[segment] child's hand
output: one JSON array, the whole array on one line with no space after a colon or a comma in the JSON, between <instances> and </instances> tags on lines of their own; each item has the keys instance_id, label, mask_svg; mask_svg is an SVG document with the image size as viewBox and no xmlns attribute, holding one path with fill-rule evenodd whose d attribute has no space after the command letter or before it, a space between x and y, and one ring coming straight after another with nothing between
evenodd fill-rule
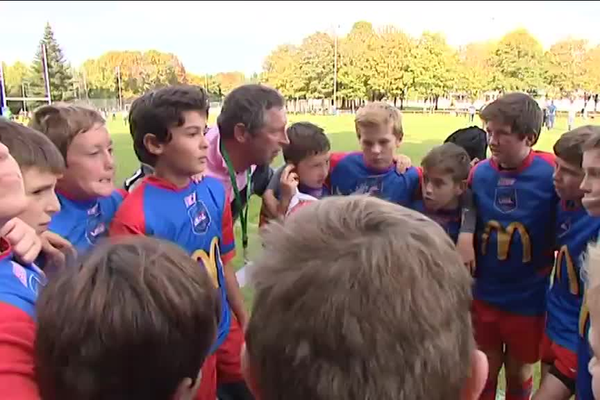
<instances>
[{"instance_id":1,"label":"child's hand","mask_svg":"<svg viewBox=\"0 0 600 400\"><path fill-rule=\"evenodd\" d=\"M51 264L53 269L57 271L63 268L69 258L75 258L77 254L75 249L70 242L54 232L46 231L40 235L42 243L42 251L46 256L49 264Z\"/></svg>"},{"instance_id":2,"label":"child's hand","mask_svg":"<svg viewBox=\"0 0 600 400\"><path fill-rule=\"evenodd\" d=\"M41 240L34 229L18 218L13 218L4 225L0 231L0 237L4 237L8 241L12 248L12 250L17 259L24 264L29 264L33 263L40 253L42 246Z\"/></svg>"},{"instance_id":3,"label":"child's hand","mask_svg":"<svg viewBox=\"0 0 600 400\"><path fill-rule=\"evenodd\" d=\"M280 184L280 189L282 198L291 199L295 195L299 182L299 178L297 173L292 171L296 168L292 165L287 165L284 169L281 175Z\"/></svg>"},{"instance_id":4,"label":"child's hand","mask_svg":"<svg viewBox=\"0 0 600 400\"><path fill-rule=\"evenodd\" d=\"M405 173L407 169L411 167L412 163L411 159L407 156L403 154L399 154L401 155L394 155L394 161L396 164L396 171L401 174Z\"/></svg>"},{"instance_id":5,"label":"child's hand","mask_svg":"<svg viewBox=\"0 0 600 400\"><path fill-rule=\"evenodd\" d=\"M475 159L471 160L470 165L470 167L474 167L480 160L477 158L473 158Z\"/></svg>"},{"instance_id":6,"label":"child's hand","mask_svg":"<svg viewBox=\"0 0 600 400\"><path fill-rule=\"evenodd\" d=\"M456 246L459 253L465 265L469 270L472 276L474 274L476 265L475 260L474 242L473 244L474 237L473 233L462 232L459 235Z\"/></svg>"}]
</instances>

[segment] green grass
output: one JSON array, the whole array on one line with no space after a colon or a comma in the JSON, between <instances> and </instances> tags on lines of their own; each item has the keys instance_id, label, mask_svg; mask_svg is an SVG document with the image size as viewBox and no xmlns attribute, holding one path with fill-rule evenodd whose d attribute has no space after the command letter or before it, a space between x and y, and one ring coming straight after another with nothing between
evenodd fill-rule
<instances>
[{"instance_id":1,"label":"green grass","mask_svg":"<svg viewBox=\"0 0 600 400\"><path fill-rule=\"evenodd\" d=\"M457 129L471 125L466 118L447 115L416 114L404 114L403 124L405 133L400 152L407 155L411 158L414 165L418 165L423 156L434 146L441 144L448 135ZM290 122L309 121L321 126L329 136L334 151L350 151L359 149L354 129L353 115L327 116L301 115L289 115ZM131 140L128 129L120 119L109 121L108 126L114 140L117 163L117 171L118 183L122 181L138 168L139 164L133 152ZM260 207L260 199L253 197L250 202L249 217L249 253L250 257L257 254L261 247L257 232L258 219ZM558 118L554 129L550 131L544 130L535 148L540 150L551 151L554 143L567 128L566 118ZM243 263L241 251L238 251L234 264L238 269ZM248 288L243 291L249 306L251 302L252 294ZM239 223L236 227L236 237L238 245L241 245ZM540 369L536 367L535 378L535 387L539 382ZM278 164L283 161L279 159L273 163ZM578 120L578 124L582 125L584 121ZM502 377L500 387L504 387ZM214 123L214 115L210 123Z\"/></svg>"}]
</instances>

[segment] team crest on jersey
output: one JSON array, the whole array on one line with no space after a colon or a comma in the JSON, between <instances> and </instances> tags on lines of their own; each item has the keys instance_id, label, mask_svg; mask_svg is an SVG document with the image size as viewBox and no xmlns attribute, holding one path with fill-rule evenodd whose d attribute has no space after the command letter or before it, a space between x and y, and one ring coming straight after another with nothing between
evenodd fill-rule
<instances>
[{"instance_id":1,"label":"team crest on jersey","mask_svg":"<svg viewBox=\"0 0 600 400\"><path fill-rule=\"evenodd\" d=\"M200 200L201 201L195 201L187 210L190 221L192 225L192 229L194 233L199 235L207 232L210 225L211 221L210 215L204 203Z\"/></svg>"},{"instance_id":2,"label":"team crest on jersey","mask_svg":"<svg viewBox=\"0 0 600 400\"><path fill-rule=\"evenodd\" d=\"M513 211L517 208L517 193L515 187L497 187L495 193L495 207L499 210L504 213L509 213Z\"/></svg>"},{"instance_id":3,"label":"team crest on jersey","mask_svg":"<svg viewBox=\"0 0 600 400\"><path fill-rule=\"evenodd\" d=\"M13 273L23 286L30 290L37 295L39 291L39 287L45 285L45 282L42 282L39 277L34 274L27 274L25 268L18 264L14 262L12 262ZM36 267L32 267L36 269Z\"/></svg>"},{"instance_id":4,"label":"team crest on jersey","mask_svg":"<svg viewBox=\"0 0 600 400\"><path fill-rule=\"evenodd\" d=\"M571 219L569 218L561 223L558 228L557 233L557 234L559 238L564 236L564 235L568 233L571 227Z\"/></svg>"},{"instance_id":5,"label":"team crest on jersey","mask_svg":"<svg viewBox=\"0 0 600 400\"><path fill-rule=\"evenodd\" d=\"M96 243L99 237L103 236L106 231L106 225L100 221L99 216L94 216L93 218L89 218L87 222L86 234L86 238L89 243L93 245Z\"/></svg>"},{"instance_id":6,"label":"team crest on jersey","mask_svg":"<svg viewBox=\"0 0 600 400\"><path fill-rule=\"evenodd\" d=\"M383 176L371 176L363 180L356 188L352 194L365 194L375 196L379 196L383 191Z\"/></svg>"}]
</instances>

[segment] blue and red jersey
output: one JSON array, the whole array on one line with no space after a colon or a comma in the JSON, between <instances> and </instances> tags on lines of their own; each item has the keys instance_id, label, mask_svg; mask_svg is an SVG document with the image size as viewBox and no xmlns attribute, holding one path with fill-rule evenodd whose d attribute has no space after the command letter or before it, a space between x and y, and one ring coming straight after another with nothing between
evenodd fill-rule
<instances>
[{"instance_id":1,"label":"blue and red jersey","mask_svg":"<svg viewBox=\"0 0 600 400\"><path fill-rule=\"evenodd\" d=\"M419 169L412 167L402 174L397 172L395 163L384 171L370 169L366 164L362 153L332 154L331 159L329 180L332 194L336 195L369 194L391 202L405 206L409 206L415 194L420 188L421 173Z\"/></svg>"},{"instance_id":2,"label":"blue and red jersey","mask_svg":"<svg viewBox=\"0 0 600 400\"><path fill-rule=\"evenodd\" d=\"M46 278L43 272L34 265L21 265L15 262L9 244L0 238L0 398L39 399L34 370L35 311L35 306L39 289L46 284Z\"/></svg>"},{"instance_id":3,"label":"blue and red jersey","mask_svg":"<svg viewBox=\"0 0 600 400\"><path fill-rule=\"evenodd\" d=\"M453 241L455 243L457 242L461 227L462 219L462 207L459 207L453 210L442 210L434 211L426 208L423 200L415 200L411 205L412 209L421 213L439 224L443 228Z\"/></svg>"},{"instance_id":4,"label":"blue and red jersey","mask_svg":"<svg viewBox=\"0 0 600 400\"><path fill-rule=\"evenodd\" d=\"M555 262L552 286L547 295L547 314L546 331L549 338L554 342L576 353L578 345L578 325L583 295L583 283L580 277L581 259L587 248L588 242L595 241L600 227L600 218L591 217L581 205L577 205L572 202L561 202L557 210L556 244L558 252Z\"/></svg>"},{"instance_id":5,"label":"blue and red jersey","mask_svg":"<svg viewBox=\"0 0 600 400\"><path fill-rule=\"evenodd\" d=\"M233 221L231 211L224 187L216 178L206 177L200 183L191 182L184 188L178 188L171 183L155 176L148 176L129 195L117 213L111 226L111 235L133 234L151 236L175 243L188 252L192 258L207 270L215 285L220 291L222 303L217 342L214 347L215 350L225 339L229 331L230 321L230 309L228 303L223 266L235 256L235 241L233 231Z\"/></svg>"},{"instance_id":6,"label":"blue and red jersey","mask_svg":"<svg viewBox=\"0 0 600 400\"><path fill-rule=\"evenodd\" d=\"M118 189L113 192L110 196L87 200L74 200L61 193L56 193L61 206L61 210L53 216L48 230L58 234L69 241L75 247L79 254L84 253L90 248L94 246L99 239L108 235L109 226L119 207L127 195L126 191Z\"/></svg>"},{"instance_id":7,"label":"blue and red jersey","mask_svg":"<svg viewBox=\"0 0 600 400\"><path fill-rule=\"evenodd\" d=\"M589 342L590 316L586 301L585 295L584 294L578 326L579 335L578 336L578 341L577 356L578 358L576 384L576 400L594 400L592 389L592 377L589 371L589 364L593 356Z\"/></svg>"},{"instance_id":8,"label":"blue and red jersey","mask_svg":"<svg viewBox=\"0 0 600 400\"><path fill-rule=\"evenodd\" d=\"M476 245L476 260L477 268L475 274L474 297L504 311L520 315L538 316L544 314L546 307L546 298L553 261L555 217L558 198L553 186L554 156L548 153L532 151L518 169L504 170L492 159L485 160L477 164L471 171L469 179L477 212Z\"/></svg>"}]
</instances>

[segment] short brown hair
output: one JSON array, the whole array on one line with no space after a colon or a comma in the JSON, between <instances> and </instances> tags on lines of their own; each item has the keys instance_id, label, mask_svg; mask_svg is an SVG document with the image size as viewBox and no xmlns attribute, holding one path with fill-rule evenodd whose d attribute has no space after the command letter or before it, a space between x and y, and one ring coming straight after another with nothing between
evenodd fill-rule
<instances>
[{"instance_id":1,"label":"short brown hair","mask_svg":"<svg viewBox=\"0 0 600 400\"><path fill-rule=\"evenodd\" d=\"M465 149L453 143L445 143L445 144L432 148L422 160L421 165L425 171L432 169L439 169L442 173L452 175L453 182L460 182L467 179L470 169L470 158Z\"/></svg>"},{"instance_id":2,"label":"short brown hair","mask_svg":"<svg viewBox=\"0 0 600 400\"><path fill-rule=\"evenodd\" d=\"M187 85L173 85L156 89L148 92L135 100L132 104L129 114L130 133L132 137L134 150L140 162L153 166L156 164L157 156L150 153L144 143L144 137L148 134L154 134L160 143L168 143L171 139L171 128L182 126L185 122L183 113L187 111L197 111L208 116L209 110L209 97L203 88Z\"/></svg>"},{"instance_id":3,"label":"short brown hair","mask_svg":"<svg viewBox=\"0 0 600 400\"><path fill-rule=\"evenodd\" d=\"M554 152L556 156L571 164L581 167L585 143L596 134L600 134L600 127L589 125L582 126L565 133L557 140L553 147Z\"/></svg>"},{"instance_id":4,"label":"short brown hair","mask_svg":"<svg viewBox=\"0 0 600 400\"><path fill-rule=\"evenodd\" d=\"M43 399L171 399L184 377L195 380L215 339L220 311L220 300L205 269L200 267L184 251L173 244L153 238L137 236L107 241L94 249L87 258L50 281L36 302L38 328L35 345L36 363L40 393Z\"/></svg>"},{"instance_id":5,"label":"short brown hair","mask_svg":"<svg viewBox=\"0 0 600 400\"><path fill-rule=\"evenodd\" d=\"M538 104L532 97L527 94L518 92L513 92L500 97L486 106L481 112L481 119L485 122L496 122L510 126L512 133L517 135L522 140L528 137L532 142L531 147L536 143L541 132L543 113Z\"/></svg>"},{"instance_id":6,"label":"short brown hair","mask_svg":"<svg viewBox=\"0 0 600 400\"><path fill-rule=\"evenodd\" d=\"M0 119L0 142L4 144L17 162L22 171L32 168L36 168L41 172L49 172L58 175L63 173L65 166L64 159L57 147L45 136L41 133L20 124Z\"/></svg>"},{"instance_id":7,"label":"short brown hair","mask_svg":"<svg viewBox=\"0 0 600 400\"><path fill-rule=\"evenodd\" d=\"M68 148L74 137L78 134L89 131L99 124L104 124L105 120L99 112L86 106L55 103L55 104L43 106L35 110L32 118L29 124L30 127L45 134L56 146L61 152L66 161Z\"/></svg>"},{"instance_id":8,"label":"short brown hair","mask_svg":"<svg viewBox=\"0 0 600 400\"><path fill-rule=\"evenodd\" d=\"M283 155L286 162L296 164L308 157L330 151L330 143L322 128L309 122L297 122L287 128L287 133L290 143L283 148Z\"/></svg>"},{"instance_id":9,"label":"short brown hair","mask_svg":"<svg viewBox=\"0 0 600 400\"><path fill-rule=\"evenodd\" d=\"M358 136L360 137L360 127L385 126L391 126L393 135L400 141L403 139L402 114L398 109L384 102L372 102L362 107L357 111L355 119L355 128Z\"/></svg>"},{"instance_id":10,"label":"short brown hair","mask_svg":"<svg viewBox=\"0 0 600 400\"><path fill-rule=\"evenodd\" d=\"M594 134L584 143L583 148L583 152L591 150L598 149L600 148L600 133L596 133L597 131L597 127L593 127L594 129Z\"/></svg>"},{"instance_id":11,"label":"short brown hair","mask_svg":"<svg viewBox=\"0 0 600 400\"><path fill-rule=\"evenodd\" d=\"M329 197L301 208L283 223L274 222L265 228L263 256L255 262L250 275L256 290L253 310L246 334L249 368L261 400L302 399L458 400L470 370L472 352L475 348L470 315L471 299L471 279L450 239L436 223L416 212L379 199L364 196Z\"/></svg>"}]
</instances>

